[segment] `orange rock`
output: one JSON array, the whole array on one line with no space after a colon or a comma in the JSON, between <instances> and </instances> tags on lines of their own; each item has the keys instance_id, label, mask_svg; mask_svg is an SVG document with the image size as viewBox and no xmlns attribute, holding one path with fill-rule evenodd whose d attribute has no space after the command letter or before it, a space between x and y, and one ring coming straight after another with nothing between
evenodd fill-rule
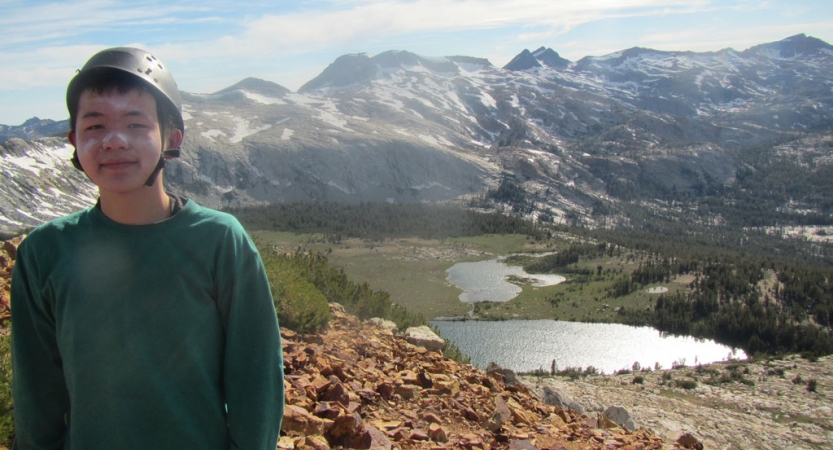
<instances>
[{"instance_id":1,"label":"orange rock","mask_svg":"<svg viewBox=\"0 0 833 450\"><path fill-rule=\"evenodd\" d=\"M312 415L305 409L294 405L286 405L283 419L281 429L285 434L307 435L318 434L323 435L328 428L332 425L333 421L319 418Z\"/></svg>"},{"instance_id":2,"label":"orange rock","mask_svg":"<svg viewBox=\"0 0 833 450\"><path fill-rule=\"evenodd\" d=\"M432 423L429 425L428 434L429 438L433 441L443 443L448 441L447 433L443 427L436 423Z\"/></svg>"}]
</instances>

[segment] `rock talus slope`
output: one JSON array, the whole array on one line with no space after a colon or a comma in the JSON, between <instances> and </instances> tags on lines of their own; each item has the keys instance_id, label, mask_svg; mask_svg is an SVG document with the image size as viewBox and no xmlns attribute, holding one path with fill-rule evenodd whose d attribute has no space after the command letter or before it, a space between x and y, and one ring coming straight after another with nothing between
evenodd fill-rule
<instances>
[{"instance_id":1,"label":"rock talus slope","mask_svg":"<svg viewBox=\"0 0 833 450\"><path fill-rule=\"evenodd\" d=\"M282 329L285 362L287 413L284 420L280 448L389 448L412 449L450 448L577 449L654 449L671 448L659 438L643 429L628 431L612 423L543 403L522 383L508 384L504 375L497 371L488 373L443 357L440 353L410 344L406 339L378 326L362 323L334 303L331 307L334 319L319 335L301 335Z\"/></svg>"}]
</instances>

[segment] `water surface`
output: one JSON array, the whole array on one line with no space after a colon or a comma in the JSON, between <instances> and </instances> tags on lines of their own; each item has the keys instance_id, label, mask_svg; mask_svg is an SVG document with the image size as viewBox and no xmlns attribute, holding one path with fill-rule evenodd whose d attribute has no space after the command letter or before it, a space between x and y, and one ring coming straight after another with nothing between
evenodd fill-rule
<instances>
[{"instance_id":1,"label":"water surface","mask_svg":"<svg viewBox=\"0 0 833 450\"><path fill-rule=\"evenodd\" d=\"M502 257L494 259L476 262L468 262L458 263L446 270L448 280L464 292L458 296L460 300L467 303L484 301L505 302L512 299L522 292L521 287L506 280L513 275L520 278L533 279L532 286L540 287L554 285L565 281L564 276L549 274L528 274L521 267L504 264Z\"/></svg>"},{"instance_id":2,"label":"water surface","mask_svg":"<svg viewBox=\"0 0 833 450\"><path fill-rule=\"evenodd\" d=\"M745 360L746 356L742 350L733 351L730 347L707 340L700 340L690 337L666 336L651 327L635 327L618 324L597 324L547 320L509 320L505 321L432 321L431 325L436 325L443 337L453 342L472 359L472 363L484 369L490 361L516 371L532 371L540 368L549 371L553 358L559 368L593 366L608 374L624 368L630 369L634 362L639 362L642 367L654 367L657 362L664 368L669 368L676 362L691 366L725 360L729 357Z\"/></svg>"}]
</instances>

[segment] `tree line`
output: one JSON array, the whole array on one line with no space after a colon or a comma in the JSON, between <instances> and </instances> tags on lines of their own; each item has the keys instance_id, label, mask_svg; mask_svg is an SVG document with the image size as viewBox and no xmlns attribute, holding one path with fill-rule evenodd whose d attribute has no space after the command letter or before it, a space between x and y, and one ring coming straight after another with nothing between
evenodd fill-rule
<instances>
[{"instance_id":1,"label":"tree line","mask_svg":"<svg viewBox=\"0 0 833 450\"><path fill-rule=\"evenodd\" d=\"M668 333L708 338L733 347L742 348L750 354L761 353L796 352L816 356L833 354L833 267L803 263L787 258L763 258L729 251L725 249L709 251L705 248L682 250L672 257L650 251L665 246L662 239L654 239L653 243L644 243L642 261L634 271L617 276L605 291L608 298L622 297L644 289L653 284L667 282L681 275L695 276L687 291L659 295L651 310L619 309L619 320L636 325L649 325ZM540 262L524 266L529 271L544 269L555 272L578 263L581 258L592 259L619 251L619 245L601 243L596 245L573 244L562 258L543 257Z\"/></svg>"},{"instance_id":2,"label":"tree line","mask_svg":"<svg viewBox=\"0 0 833 450\"><path fill-rule=\"evenodd\" d=\"M326 202L313 203L286 203L228 209L248 230L269 230L302 233L322 233L338 236L346 236L374 240L386 238L417 237L429 239L450 238L488 234L524 234L540 239L548 237L548 230L522 218L495 213L482 213L450 205L411 203L400 204L378 203L366 203L346 204Z\"/></svg>"}]
</instances>

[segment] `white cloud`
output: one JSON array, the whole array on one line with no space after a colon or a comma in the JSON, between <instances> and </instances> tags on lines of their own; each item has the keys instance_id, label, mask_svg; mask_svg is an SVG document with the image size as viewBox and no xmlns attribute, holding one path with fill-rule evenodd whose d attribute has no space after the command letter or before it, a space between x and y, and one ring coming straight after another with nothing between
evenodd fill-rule
<instances>
[{"instance_id":1,"label":"white cloud","mask_svg":"<svg viewBox=\"0 0 833 450\"><path fill-rule=\"evenodd\" d=\"M558 1L513 0L509 1L481 0L419 0L409 2L386 0L384 1L348 2L350 8L326 12L306 11L279 15L267 14L246 23L244 33L221 44L237 47L246 44L245 51L251 52L282 48L311 50L352 41L364 41L382 36L393 36L419 32L434 32L476 30L523 26L540 26L551 27L559 34L581 24L604 18L629 15L657 15L683 8L688 11L709 6L709 1L628 0Z\"/></svg>"}]
</instances>

